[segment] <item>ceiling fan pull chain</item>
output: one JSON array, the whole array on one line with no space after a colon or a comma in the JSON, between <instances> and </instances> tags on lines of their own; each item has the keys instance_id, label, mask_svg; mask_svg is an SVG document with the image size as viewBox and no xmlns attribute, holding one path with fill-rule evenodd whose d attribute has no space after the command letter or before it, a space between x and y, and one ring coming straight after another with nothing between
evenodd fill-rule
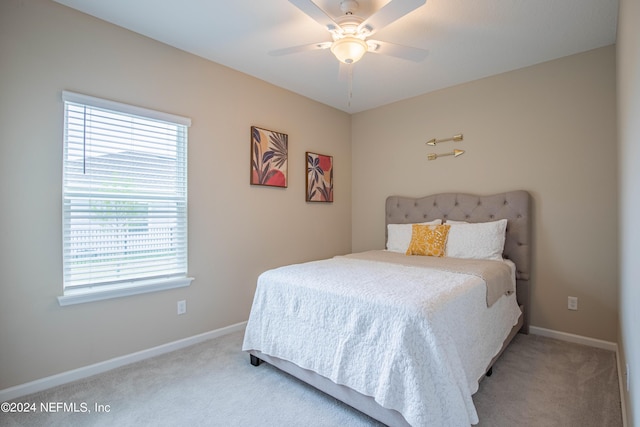
<instances>
[{"instance_id":1,"label":"ceiling fan pull chain","mask_svg":"<svg viewBox=\"0 0 640 427\"><path fill-rule=\"evenodd\" d=\"M349 68L348 73L348 107L351 107L352 91L353 72L353 68L351 64L347 67Z\"/></svg>"}]
</instances>

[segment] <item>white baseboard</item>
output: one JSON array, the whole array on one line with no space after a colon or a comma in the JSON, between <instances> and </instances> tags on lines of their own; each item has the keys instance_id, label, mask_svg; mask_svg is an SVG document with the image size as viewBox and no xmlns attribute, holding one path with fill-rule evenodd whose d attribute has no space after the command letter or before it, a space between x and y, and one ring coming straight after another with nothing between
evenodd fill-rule
<instances>
[{"instance_id":1,"label":"white baseboard","mask_svg":"<svg viewBox=\"0 0 640 427\"><path fill-rule=\"evenodd\" d=\"M616 351L616 358L617 368L619 383L619 389L621 405L622 415L622 427L627 427L626 400L625 401L626 379L626 370L622 366L621 356L619 351Z\"/></svg>"},{"instance_id":2,"label":"white baseboard","mask_svg":"<svg viewBox=\"0 0 640 427\"><path fill-rule=\"evenodd\" d=\"M617 352L617 343L606 341L583 336L548 329L534 326L530 326L530 333L533 334L547 337L569 342L585 345Z\"/></svg>"},{"instance_id":3,"label":"white baseboard","mask_svg":"<svg viewBox=\"0 0 640 427\"><path fill-rule=\"evenodd\" d=\"M98 374L139 361L177 350L205 341L242 330L246 327L246 321L172 342L108 360L51 376L40 379L27 383L0 390L0 402L4 402L74 381Z\"/></svg>"}]
</instances>

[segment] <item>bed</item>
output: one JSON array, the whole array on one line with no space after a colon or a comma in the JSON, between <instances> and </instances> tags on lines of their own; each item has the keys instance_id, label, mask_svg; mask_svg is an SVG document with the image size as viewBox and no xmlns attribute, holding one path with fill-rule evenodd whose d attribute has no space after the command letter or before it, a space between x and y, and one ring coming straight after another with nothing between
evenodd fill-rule
<instances>
[{"instance_id":1,"label":"bed","mask_svg":"<svg viewBox=\"0 0 640 427\"><path fill-rule=\"evenodd\" d=\"M490 375L492 365L517 332L528 333L531 220L529 193L521 190L486 196L446 193L417 198L391 196L386 199L385 222L386 248L272 269L260 275L242 349L250 354L251 363L256 366L265 361L385 424L392 426L467 425L479 423L472 398L485 374ZM465 234L472 230L492 230L504 224L500 258L458 260L456 251L461 244L484 234ZM406 256L403 244L415 245L417 231L440 234L446 230L448 237L445 256ZM407 226L412 228L411 242L406 242ZM472 252L485 249L482 241L479 250L470 244ZM404 234L398 247L399 229ZM432 225L442 220L446 226Z\"/></svg>"}]
</instances>

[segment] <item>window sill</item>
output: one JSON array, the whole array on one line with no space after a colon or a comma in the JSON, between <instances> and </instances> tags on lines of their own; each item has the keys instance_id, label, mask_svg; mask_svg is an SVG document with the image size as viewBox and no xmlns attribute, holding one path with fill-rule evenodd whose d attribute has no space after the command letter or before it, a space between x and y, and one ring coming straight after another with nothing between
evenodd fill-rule
<instances>
[{"instance_id":1,"label":"window sill","mask_svg":"<svg viewBox=\"0 0 640 427\"><path fill-rule=\"evenodd\" d=\"M191 282L195 279L192 277L164 279L144 281L114 285L108 285L91 288L86 288L66 291L64 295L57 297L60 306L64 306L84 303L116 298L159 291L190 286Z\"/></svg>"}]
</instances>

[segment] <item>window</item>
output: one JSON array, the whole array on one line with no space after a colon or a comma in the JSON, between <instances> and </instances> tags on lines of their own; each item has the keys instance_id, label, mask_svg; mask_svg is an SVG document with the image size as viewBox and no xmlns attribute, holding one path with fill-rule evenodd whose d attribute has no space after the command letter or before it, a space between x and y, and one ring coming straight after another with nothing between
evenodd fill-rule
<instances>
[{"instance_id":1,"label":"window","mask_svg":"<svg viewBox=\"0 0 640 427\"><path fill-rule=\"evenodd\" d=\"M61 305L71 304L189 285L192 279L187 277L187 132L190 119L64 91L64 113L63 196L63 269L64 295L58 298Z\"/></svg>"}]
</instances>

